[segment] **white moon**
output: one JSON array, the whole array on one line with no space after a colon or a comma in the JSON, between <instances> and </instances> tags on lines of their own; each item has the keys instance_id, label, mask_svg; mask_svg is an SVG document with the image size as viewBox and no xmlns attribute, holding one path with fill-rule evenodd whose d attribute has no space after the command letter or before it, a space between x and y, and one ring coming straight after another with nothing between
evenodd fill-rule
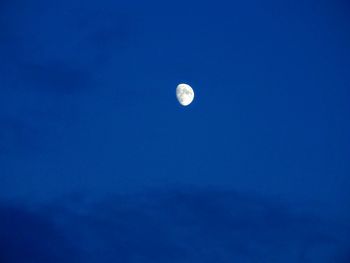
<instances>
[{"instance_id":1,"label":"white moon","mask_svg":"<svg viewBox=\"0 0 350 263\"><path fill-rule=\"evenodd\" d=\"M194 92L193 90L189 85L185 84L179 84L176 89L176 95L177 99L182 106L187 106L193 101L194 97Z\"/></svg>"}]
</instances>

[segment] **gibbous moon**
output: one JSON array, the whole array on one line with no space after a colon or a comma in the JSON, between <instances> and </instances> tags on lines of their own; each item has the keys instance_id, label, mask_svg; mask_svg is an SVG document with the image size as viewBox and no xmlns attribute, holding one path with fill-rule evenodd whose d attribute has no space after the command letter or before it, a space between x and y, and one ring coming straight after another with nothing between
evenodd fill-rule
<instances>
[{"instance_id":1,"label":"gibbous moon","mask_svg":"<svg viewBox=\"0 0 350 263\"><path fill-rule=\"evenodd\" d=\"M179 84L176 89L176 95L177 99L182 106L187 106L193 101L194 97L194 92L193 90L189 85L185 84Z\"/></svg>"}]
</instances>

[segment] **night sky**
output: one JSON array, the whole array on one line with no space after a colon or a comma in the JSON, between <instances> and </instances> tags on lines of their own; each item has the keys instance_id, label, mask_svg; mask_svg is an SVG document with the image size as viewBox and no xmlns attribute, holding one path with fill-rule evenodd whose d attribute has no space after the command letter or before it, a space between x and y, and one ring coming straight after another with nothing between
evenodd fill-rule
<instances>
[{"instance_id":1,"label":"night sky","mask_svg":"<svg viewBox=\"0 0 350 263\"><path fill-rule=\"evenodd\" d=\"M179 1L60 0L1 0L0 5L0 263L96 263L107 262L136 263L307 262L350 263L350 4L344 0L317 0ZM175 90L178 83L188 83L195 90L195 100L185 108L176 101Z\"/></svg>"}]
</instances>

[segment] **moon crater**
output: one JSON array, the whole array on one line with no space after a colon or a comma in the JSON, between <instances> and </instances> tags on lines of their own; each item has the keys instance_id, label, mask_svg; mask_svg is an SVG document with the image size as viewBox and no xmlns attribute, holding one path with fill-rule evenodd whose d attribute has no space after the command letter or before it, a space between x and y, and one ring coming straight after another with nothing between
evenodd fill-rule
<instances>
[{"instance_id":1,"label":"moon crater","mask_svg":"<svg viewBox=\"0 0 350 263\"><path fill-rule=\"evenodd\" d=\"M182 106L187 106L192 103L192 102L194 98L194 92L192 88L187 84L179 84L176 89L176 95L177 99Z\"/></svg>"}]
</instances>

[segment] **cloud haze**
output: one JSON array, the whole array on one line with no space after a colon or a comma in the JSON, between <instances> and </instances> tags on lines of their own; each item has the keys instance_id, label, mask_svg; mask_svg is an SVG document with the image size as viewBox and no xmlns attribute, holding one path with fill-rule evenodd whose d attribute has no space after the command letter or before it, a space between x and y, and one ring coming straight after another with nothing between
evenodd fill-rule
<instances>
[{"instance_id":1,"label":"cloud haze","mask_svg":"<svg viewBox=\"0 0 350 263\"><path fill-rule=\"evenodd\" d=\"M246 196L231 192L188 189L168 192L160 191L131 195L119 195L100 200L92 200L79 195L68 197L45 206L28 209L14 206L2 205L0 210L1 216L1 247L3 262L67 262L233 262L348 262L350 243L349 237L350 231L342 223L324 221L316 215L299 214L294 207L274 201L265 200L258 196Z\"/></svg>"},{"instance_id":2,"label":"cloud haze","mask_svg":"<svg viewBox=\"0 0 350 263\"><path fill-rule=\"evenodd\" d=\"M291 5L288 1L228 1L216 5L179 0L172 6L163 1L149 1L137 4L132 1L101 0L97 1L65 0L57 2L42 0L7 0L0 3L0 263L96 262L270 262L331 262L348 263L350 259L350 167L349 76L348 72L349 50L348 17L341 6L329 1L297 1ZM181 82L189 83L195 89L196 98L188 109L181 108L176 101L175 88Z\"/></svg>"}]
</instances>

